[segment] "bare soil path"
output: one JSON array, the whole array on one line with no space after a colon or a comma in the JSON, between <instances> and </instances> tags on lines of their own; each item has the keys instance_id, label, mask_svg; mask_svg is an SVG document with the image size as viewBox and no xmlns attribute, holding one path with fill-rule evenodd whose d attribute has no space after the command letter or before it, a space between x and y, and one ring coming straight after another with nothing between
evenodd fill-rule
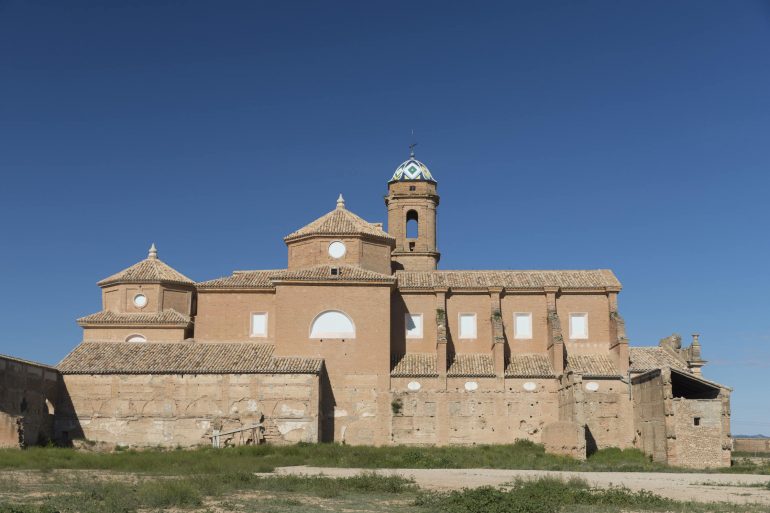
<instances>
[{"instance_id":1,"label":"bare soil path","mask_svg":"<svg viewBox=\"0 0 770 513\"><path fill-rule=\"evenodd\" d=\"M397 475L413 479L420 487L437 490L454 490L487 486L499 486L511 482L517 478L528 479L546 476L567 479L574 477L583 479L593 486L606 487L622 485L634 491L645 490L679 501L726 502L735 504L756 503L770 505L770 488L756 486L770 483L770 476L749 474L673 473L611 472L581 472L525 470L471 469L379 469L373 471L382 475ZM331 477L347 477L371 471L371 469L296 466L275 468L275 474L288 474L325 475Z\"/></svg>"}]
</instances>

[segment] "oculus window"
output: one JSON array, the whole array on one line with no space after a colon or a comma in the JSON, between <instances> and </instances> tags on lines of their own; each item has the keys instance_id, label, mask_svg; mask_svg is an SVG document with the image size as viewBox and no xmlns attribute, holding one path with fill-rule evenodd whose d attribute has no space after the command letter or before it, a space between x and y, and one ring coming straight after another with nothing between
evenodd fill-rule
<instances>
[{"instance_id":1,"label":"oculus window","mask_svg":"<svg viewBox=\"0 0 770 513\"><path fill-rule=\"evenodd\" d=\"M312 322L310 333L310 338L320 339L329 338L350 339L355 338L355 327L351 319L344 313L339 311L331 310L320 313Z\"/></svg>"},{"instance_id":2,"label":"oculus window","mask_svg":"<svg viewBox=\"0 0 770 513\"><path fill-rule=\"evenodd\" d=\"M263 312L259 313L252 313L251 318L250 336L255 337L267 337L267 313Z\"/></svg>"},{"instance_id":3,"label":"oculus window","mask_svg":"<svg viewBox=\"0 0 770 513\"><path fill-rule=\"evenodd\" d=\"M126 338L126 342L141 343L146 342L146 338L143 335L139 334L134 334L132 335L131 335Z\"/></svg>"},{"instance_id":4,"label":"oculus window","mask_svg":"<svg viewBox=\"0 0 770 513\"><path fill-rule=\"evenodd\" d=\"M138 294L134 296L133 301L134 305L138 308L143 308L147 305L148 301L147 297L143 294Z\"/></svg>"},{"instance_id":5,"label":"oculus window","mask_svg":"<svg viewBox=\"0 0 770 513\"><path fill-rule=\"evenodd\" d=\"M405 314L406 338L409 339L416 339L423 338L423 318L422 314L410 314Z\"/></svg>"},{"instance_id":6,"label":"oculus window","mask_svg":"<svg viewBox=\"0 0 770 513\"><path fill-rule=\"evenodd\" d=\"M569 325L570 339L588 339L588 313L571 313L569 318L570 320Z\"/></svg>"},{"instance_id":7,"label":"oculus window","mask_svg":"<svg viewBox=\"0 0 770 513\"><path fill-rule=\"evenodd\" d=\"M474 339L477 337L476 322L476 313L464 313L459 315L459 338L464 339Z\"/></svg>"},{"instance_id":8,"label":"oculus window","mask_svg":"<svg viewBox=\"0 0 770 513\"><path fill-rule=\"evenodd\" d=\"M532 313L514 313L514 339L532 339Z\"/></svg>"},{"instance_id":9,"label":"oculus window","mask_svg":"<svg viewBox=\"0 0 770 513\"><path fill-rule=\"evenodd\" d=\"M346 253L346 247L344 243L340 241L334 241L329 245L328 250L328 254L333 258L338 259L343 257Z\"/></svg>"}]
</instances>

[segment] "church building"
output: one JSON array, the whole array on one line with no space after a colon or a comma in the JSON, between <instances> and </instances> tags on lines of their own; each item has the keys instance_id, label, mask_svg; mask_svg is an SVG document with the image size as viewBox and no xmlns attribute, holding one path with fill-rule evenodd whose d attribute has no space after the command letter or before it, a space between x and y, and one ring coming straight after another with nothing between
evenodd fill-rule
<instances>
[{"instance_id":1,"label":"church building","mask_svg":"<svg viewBox=\"0 0 770 513\"><path fill-rule=\"evenodd\" d=\"M704 378L698 337L685 349L676 335L650 347L629 347L617 301L622 285L611 270L442 270L437 239L438 190L435 176L413 154L394 171L386 187L387 226L365 220L348 209L342 196L328 199L332 210L284 237L288 261L285 269L239 270L225 277L195 282L163 261L153 244L146 259L100 281L103 310L77 319L84 338L56 367L62 386L53 420L53 438L63 441L82 439L126 446L192 446L202 444L325 442L380 445L508 444L522 438L545 444L548 451L582 457L604 447L639 447L658 461L685 466L725 466L730 464L729 389Z\"/></svg>"}]
</instances>

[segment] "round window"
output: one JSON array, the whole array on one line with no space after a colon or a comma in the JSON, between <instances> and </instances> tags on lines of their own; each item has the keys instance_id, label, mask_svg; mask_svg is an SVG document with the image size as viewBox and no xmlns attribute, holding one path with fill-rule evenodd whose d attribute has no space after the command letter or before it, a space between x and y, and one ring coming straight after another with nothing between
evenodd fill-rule
<instances>
[{"instance_id":1,"label":"round window","mask_svg":"<svg viewBox=\"0 0 770 513\"><path fill-rule=\"evenodd\" d=\"M329 245L328 252L331 257L337 259L341 258L345 255L346 251L346 247L344 243L340 241L334 241Z\"/></svg>"},{"instance_id":2,"label":"round window","mask_svg":"<svg viewBox=\"0 0 770 513\"><path fill-rule=\"evenodd\" d=\"M474 381L470 381L465 383L464 388L468 391L473 391L477 390L479 386L477 382Z\"/></svg>"},{"instance_id":3,"label":"round window","mask_svg":"<svg viewBox=\"0 0 770 513\"><path fill-rule=\"evenodd\" d=\"M599 383L595 382L589 382L585 384L585 388L587 391L591 391L593 392L598 390L599 388Z\"/></svg>"},{"instance_id":4,"label":"round window","mask_svg":"<svg viewBox=\"0 0 770 513\"><path fill-rule=\"evenodd\" d=\"M411 391L416 391L420 390L421 386L421 385L418 381L413 381L408 383L407 388Z\"/></svg>"},{"instance_id":5,"label":"round window","mask_svg":"<svg viewBox=\"0 0 770 513\"><path fill-rule=\"evenodd\" d=\"M526 382L522 385L525 391L531 391L529 392L536 390L537 386L537 384L533 382Z\"/></svg>"},{"instance_id":6,"label":"round window","mask_svg":"<svg viewBox=\"0 0 770 513\"><path fill-rule=\"evenodd\" d=\"M147 297L142 294L138 294L134 296L133 302L135 306L139 308L143 308L147 305L148 301Z\"/></svg>"}]
</instances>

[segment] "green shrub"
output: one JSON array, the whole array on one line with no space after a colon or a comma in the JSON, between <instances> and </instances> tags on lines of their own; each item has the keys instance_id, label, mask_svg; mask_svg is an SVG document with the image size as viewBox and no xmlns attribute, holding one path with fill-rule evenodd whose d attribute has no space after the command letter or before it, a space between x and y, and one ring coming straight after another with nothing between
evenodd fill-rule
<instances>
[{"instance_id":1,"label":"green shrub","mask_svg":"<svg viewBox=\"0 0 770 513\"><path fill-rule=\"evenodd\" d=\"M632 508L636 510L658 510L671 508L677 503L645 491L633 492L625 488L591 489L585 481L578 479L564 481L553 478L543 478L529 481L516 480L508 491L487 487L443 493L423 493L418 495L414 505L420 506L431 512L452 513L559 513L564 506L574 505L587 506L613 506L619 508Z\"/></svg>"}]
</instances>

